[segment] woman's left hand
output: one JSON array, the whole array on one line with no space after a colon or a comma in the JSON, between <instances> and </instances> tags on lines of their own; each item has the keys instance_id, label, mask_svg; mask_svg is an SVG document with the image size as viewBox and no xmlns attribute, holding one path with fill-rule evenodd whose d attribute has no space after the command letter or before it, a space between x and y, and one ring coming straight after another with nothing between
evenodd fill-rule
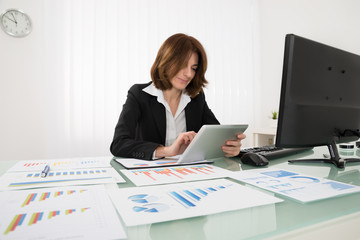
<instances>
[{"instance_id":1,"label":"woman's left hand","mask_svg":"<svg viewBox=\"0 0 360 240\"><path fill-rule=\"evenodd\" d=\"M223 152L225 153L225 157L233 157L239 155L241 146L242 146L241 141L246 138L246 135L244 134L238 134L237 136L237 140L229 140L224 143L227 145L223 145L222 148Z\"/></svg>"}]
</instances>

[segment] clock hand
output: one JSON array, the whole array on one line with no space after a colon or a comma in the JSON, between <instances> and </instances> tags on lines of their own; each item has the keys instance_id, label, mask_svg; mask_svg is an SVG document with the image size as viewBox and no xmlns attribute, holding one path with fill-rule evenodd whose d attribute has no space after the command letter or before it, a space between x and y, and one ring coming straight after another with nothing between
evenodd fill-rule
<instances>
[{"instance_id":1,"label":"clock hand","mask_svg":"<svg viewBox=\"0 0 360 240\"><path fill-rule=\"evenodd\" d=\"M16 18L15 17L13 13L11 13L13 17L15 23L17 24Z\"/></svg>"},{"instance_id":2,"label":"clock hand","mask_svg":"<svg viewBox=\"0 0 360 240\"><path fill-rule=\"evenodd\" d=\"M12 18L11 20L8 16L4 16L7 18L11 21L15 23L16 23Z\"/></svg>"}]
</instances>

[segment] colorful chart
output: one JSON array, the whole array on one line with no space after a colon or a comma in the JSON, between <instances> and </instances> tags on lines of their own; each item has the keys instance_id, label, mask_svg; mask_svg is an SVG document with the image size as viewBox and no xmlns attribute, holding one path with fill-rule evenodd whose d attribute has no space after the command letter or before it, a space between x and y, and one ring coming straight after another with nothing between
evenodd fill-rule
<instances>
[{"instance_id":1,"label":"colorful chart","mask_svg":"<svg viewBox=\"0 0 360 240\"><path fill-rule=\"evenodd\" d=\"M146 194L141 194L137 195L129 196L128 199L133 202L138 203L150 203L154 202L158 200L158 197Z\"/></svg>"},{"instance_id":2,"label":"colorful chart","mask_svg":"<svg viewBox=\"0 0 360 240\"><path fill-rule=\"evenodd\" d=\"M124 222L127 226L131 226L182 219L191 217L200 216L252 207L280 202L281 200L269 195L241 185L226 179L213 179L215 180L187 182L172 184L148 186L127 188L117 189L110 193L114 203Z\"/></svg>"},{"instance_id":3,"label":"colorful chart","mask_svg":"<svg viewBox=\"0 0 360 240\"><path fill-rule=\"evenodd\" d=\"M228 184L227 186L221 185L216 186L211 186L200 188L188 189L184 189L176 191L169 191L167 194L173 199L185 208L196 207L198 202L211 194L219 191L231 186L233 184ZM160 201L159 197L153 195L145 194L139 194L137 195L133 195L128 197L129 201L140 204L133 207L134 212L138 212L155 213L165 211L171 208L167 205L159 202Z\"/></svg>"},{"instance_id":4,"label":"colorful chart","mask_svg":"<svg viewBox=\"0 0 360 240\"><path fill-rule=\"evenodd\" d=\"M63 191L58 191L54 193L54 197L57 197L63 195Z\"/></svg>"},{"instance_id":5,"label":"colorful chart","mask_svg":"<svg viewBox=\"0 0 360 240\"><path fill-rule=\"evenodd\" d=\"M151 204L146 204L140 207L138 206L133 207L133 210L136 212L155 213L157 213L166 211L171 208L169 207L170 206L165 204L159 203L153 203Z\"/></svg>"},{"instance_id":6,"label":"colorful chart","mask_svg":"<svg viewBox=\"0 0 360 240\"><path fill-rule=\"evenodd\" d=\"M22 205L22 207L23 207L30 204L30 203L34 201L37 195L37 193L32 193L27 196L29 197L27 197Z\"/></svg>"},{"instance_id":7,"label":"colorful chart","mask_svg":"<svg viewBox=\"0 0 360 240\"><path fill-rule=\"evenodd\" d=\"M208 174L215 172L211 170L214 169L210 166L195 166L193 167L182 167L164 168L158 169L138 170L133 170L132 172L136 175L141 175L141 174L145 175L151 179L155 181L157 180L157 176L159 175L172 176L176 177L180 179L184 179L185 176L191 174L205 173L207 176Z\"/></svg>"},{"instance_id":8,"label":"colorful chart","mask_svg":"<svg viewBox=\"0 0 360 240\"><path fill-rule=\"evenodd\" d=\"M24 168L30 168L37 167L39 166L43 168L44 167L47 165L47 162L27 162L23 164Z\"/></svg>"},{"instance_id":9,"label":"colorful chart","mask_svg":"<svg viewBox=\"0 0 360 240\"><path fill-rule=\"evenodd\" d=\"M360 187L348 184L330 180L318 177L310 176L294 172L272 168L266 169L258 169L242 171L234 174L233 178L279 194L296 200L302 202L309 202L329 198L352 193L360 192Z\"/></svg>"},{"instance_id":10,"label":"colorful chart","mask_svg":"<svg viewBox=\"0 0 360 240\"><path fill-rule=\"evenodd\" d=\"M35 224L39 221L41 221L43 216L44 212L36 212L38 213L33 213L30 220L28 224L29 226L33 224Z\"/></svg>"},{"instance_id":11,"label":"colorful chart","mask_svg":"<svg viewBox=\"0 0 360 240\"><path fill-rule=\"evenodd\" d=\"M46 193L42 193L40 197L39 201L43 201L49 198L50 196L50 192L44 192Z\"/></svg>"},{"instance_id":12,"label":"colorful chart","mask_svg":"<svg viewBox=\"0 0 360 240\"><path fill-rule=\"evenodd\" d=\"M17 189L31 188L38 187L59 186L72 185L95 184L114 183L125 182L125 181L114 168L91 168L89 169L78 169L70 170L54 171L50 170L50 171L46 177L41 177L40 174L42 172L6 172L0 179L0 190Z\"/></svg>"},{"instance_id":13,"label":"colorful chart","mask_svg":"<svg viewBox=\"0 0 360 240\"><path fill-rule=\"evenodd\" d=\"M51 220L60 215L61 211L60 210L53 210L55 211L43 212L35 212L31 214L19 214L15 215L13 219L6 229L7 230L3 233L6 235L10 232L14 232L18 227L23 226L30 226L35 224L43 220L44 220L43 217L46 213L47 214L47 220ZM62 211L63 213L62 214L66 215L70 215L78 211L75 210L77 209L68 209ZM88 207L86 208L81 208L79 212L82 213L91 208Z\"/></svg>"},{"instance_id":14,"label":"colorful chart","mask_svg":"<svg viewBox=\"0 0 360 240\"><path fill-rule=\"evenodd\" d=\"M277 170L275 171L271 171L263 172L262 174L272 177L276 178L287 177L297 175L299 174L287 171L281 170Z\"/></svg>"},{"instance_id":15,"label":"colorful chart","mask_svg":"<svg viewBox=\"0 0 360 240\"><path fill-rule=\"evenodd\" d=\"M130 170L122 170L122 174L123 173L133 182L138 186L142 185L146 185L159 184L180 182L196 180L208 179L219 178L224 177L229 175L229 171L215 166L209 165L203 165L196 165L176 167L153 168Z\"/></svg>"},{"instance_id":16,"label":"colorful chart","mask_svg":"<svg viewBox=\"0 0 360 240\"><path fill-rule=\"evenodd\" d=\"M65 191L56 191L52 194L51 192L44 192L37 194L39 193L29 193L25 200L24 201L21 207L24 207L29 205L30 204L35 202L35 200L39 201L39 202L47 200L51 197L56 198L61 197L59 196L64 196L73 194L77 192L81 194L87 191L86 189L82 189L77 191L75 190L68 190L65 195L64 192Z\"/></svg>"},{"instance_id":17,"label":"colorful chart","mask_svg":"<svg viewBox=\"0 0 360 240\"><path fill-rule=\"evenodd\" d=\"M24 190L20 191L4 191L0 192L0 239L4 240L9 239L13 240L18 239L86 239L125 239L126 235L122 227L116 212L113 207L111 201L108 196L107 191L103 185L90 185L88 186L75 186Z\"/></svg>"},{"instance_id":18,"label":"colorful chart","mask_svg":"<svg viewBox=\"0 0 360 240\"><path fill-rule=\"evenodd\" d=\"M320 180L316 178L312 177L302 176L294 176L290 178L296 182L307 183L316 183L320 182Z\"/></svg>"},{"instance_id":19,"label":"colorful chart","mask_svg":"<svg viewBox=\"0 0 360 240\"><path fill-rule=\"evenodd\" d=\"M208 196L210 194L226 188L225 186L210 186L212 187L199 188L188 190L177 191L173 191L169 192L169 194L172 198L178 202L186 208L195 207L197 206L197 202ZM226 187L229 187L233 184L230 184Z\"/></svg>"},{"instance_id":20,"label":"colorful chart","mask_svg":"<svg viewBox=\"0 0 360 240\"><path fill-rule=\"evenodd\" d=\"M15 216L12 221L9 225L4 234L7 234L12 231L16 231L15 230L17 227L22 225L24 220L27 215L28 214L19 214Z\"/></svg>"},{"instance_id":21,"label":"colorful chart","mask_svg":"<svg viewBox=\"0 0 360 240\"><path fill-rule=\"evenodd\" d=\"M47 177L49 178L55 176L61 176L61 175L65 176L72 175L72 176L77 175L93 175L105 173L108 171L105 169L97 169L95 170L79 170L75 171L71 170L69 171L55 172L51 171L49 172ZM26 177L31 178L40 178L40 173L28 173L26 176Z\"/></svg>"},{"instance_id":22,"label":"colorful chart","mask_svg":"<svg viewBox=\"0 0 360 240\"><path fill-rule=\"evenodd\" d=\"M17 171L41 171L47 165L49 165L51 170L75 169L82 168L96 168L111 167L110 162L112 158L110 157L97 157L93 158L76 158L62 159L40 160L25 160L19 162L9 170L10 172Z\"/></svg>"},{"instance_id":23,"label":"colorful chart","mask_svg":"<svg viewBox=\"0 0 360 240\"><path fill-rule=\"evenodd\" d=\"M69 210L65 210L65 215L68 215L73 213L76 212L76 209L67 209Z\"/></svg>"},{"instance_id":24,"label":"colorful chart","mask_svg":"<svg viewBox=\"0 0 360 240\"><path fill-rule=\"evenodd\" d=\"M48 215L48 219L50 219L54 217L59 215L60 213L60 211L58 210L54 211L50 211Z\"/></svg>"}]
</instances>

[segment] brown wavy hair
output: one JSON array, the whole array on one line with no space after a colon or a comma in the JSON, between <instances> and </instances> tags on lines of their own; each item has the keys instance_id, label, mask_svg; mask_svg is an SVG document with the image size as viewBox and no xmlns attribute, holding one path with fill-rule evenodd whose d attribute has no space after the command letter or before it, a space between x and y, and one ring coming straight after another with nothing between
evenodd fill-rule
<instances>
[{"instance_id":1,"label":"brown wavy hair","mask_svg":"<svg viewBox=\"0 0 360 240\"><path fill-rule=\"evenodd\" d=\"M204 49L200 42L195 38L182 33L178 33L171 36L163 43L159 50L156 58L151 70L151 79L157 89L164 90L171 89L172 85L170 81L177 73L187 65L192 53L198 53L198 64L195 75L194 77L185 90L190 97L194 97L201 92L208 82L205 78L205 73L207 69L207 57Z\"/></svg>"}]
</instances>

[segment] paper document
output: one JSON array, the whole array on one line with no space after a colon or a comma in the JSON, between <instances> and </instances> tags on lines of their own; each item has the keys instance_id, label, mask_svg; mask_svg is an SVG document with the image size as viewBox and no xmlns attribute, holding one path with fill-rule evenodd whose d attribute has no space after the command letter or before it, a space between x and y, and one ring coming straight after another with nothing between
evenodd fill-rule
<instances>
[{"instance_id":1,"label":"paper document","mask_svg":"<svg viewBox=\"0 0 360 240\"><path fill-rule=\"evenodd\" d=\"M153 168L144 169L128 170L121 170L122 173L131 180L134 184L138 186L149 185L161 184L183 182L187 181L202 180L210 179L219 178L225 177L231 174L231 171L218 167L211 165L193 165L173 167Z\"/></svg>"},{"instance_id":2,"label":"paper document","mask_svg":"<svg viewBox=\"0 0 360 240\"><path fill-rule=\"evenodd\" d=\"M282 200L265 193L246 187L232 181L224 179L218 179L216 180L202 181L187 183L172 184L168 185L127 188L115 188L109 192L111 198L122 218L127 226L139 225L180 219L242 209L281 202Z\"/></svg>"},{"instance_id":3,"label":"paper document","mask_svg":"<svg viewBox=\"0 0 360 240\"><path fill-rule=\"evenodd\" d=\"M75 158L55 159L33 160L23 160L18 162L12 167L7 172L20 171L39 171L43 170L46 165L49 165L52 170L76 169L79 168L98 168L111 167L110 162L113 157L94 157L90 158Z\"/></svg>"},{"instance_id":4,"label":"paper document","mask_svg":"<svg viewBox=\"0 0 360 240\"><path fill-rule=\"evenodd\" d=\"M0 192L0 239L22 239L95 239L122 239L126 238L126 234L105 189L101 184L94 186L78 186L55 188L47 188L17 191Z\"/></svg>"},{"instance_id":5,"label":"paper document","mask_svg":"<svg viewBox=\"0 0 360 240\"><path fill-rule=\"evenodd\" d=\"M0 190L8 190L21 189L41 187L64 186L75 185L96 184L115 183L125 182L118 172L112 168L89 168L83 169L61 170L54 170L53 171L51 167L50 170L46 177L41 177L41 171L15 172L7 172L0 177Z\"/></svg>"},{"instance_id":6,"label":"paper document","mask_svg":"<svg viewBox=\"0 0 360 240\"><path fill-rule=\"evenodd\" d=\"M327 179L310 176L291 171L272 168L267 168L265 169L261 169L247 170L239 172L234 172L232 178L273 192L296 200L302 202L309 202L329 198L360 191L360 187Z\"/></svg>"},{"instance_id":7,"label":"paper document","mask_svg":"<svg viewBox=\"0 0 360 240\"><path fill-rule=\"evenodd\" d=\"M155 160L142 160L130 158L114 158L115 161L119 163L124 167L128 169L133 169L146 168L157 167L178 166L192 165L199 164L209 163L213 163L213 161L206 161L208 160L197 162L181 164L179 164L178 161L180 155L172 157Z\"/></svg>"}]
</instances>

